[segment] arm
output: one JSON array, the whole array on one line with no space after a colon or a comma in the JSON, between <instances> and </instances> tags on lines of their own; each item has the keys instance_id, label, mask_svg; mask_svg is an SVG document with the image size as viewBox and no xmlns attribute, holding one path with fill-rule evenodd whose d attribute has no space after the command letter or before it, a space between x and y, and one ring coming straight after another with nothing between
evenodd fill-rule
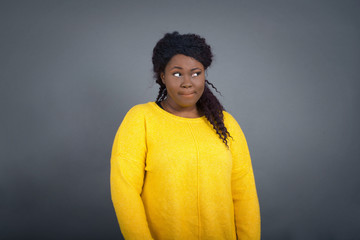
<instances>
[{"instance_id":1,"label":"arm","mask_svg":"<svg viewBox=\"0 0 360 240\"><path fill-rule=\"evenodd\" d=\"M148 225L143 203L140 195L142 191L144 177L146 153L145 123L143 114L134 106L126 115L116 135L114 140L111 158L111 173L110 177L111 189L111 196L121 231L125 239L152 239Z\"/></svg>"},{"instance_id":2,"label":"arm","mask_svg":"<svg viewBox=\"0 0 360 240\"><path fill-rule=\"evenodd\" d=\"M260 240L260 213L259 206L251 160L246 140L244 135L240 127L235 120L230 115L231 121L231 126L230 133L233 139L230 138L230 147L232 154L233 161L232 180L232 190L237 238L243 240Z\"/></svg>"}]
</instances>

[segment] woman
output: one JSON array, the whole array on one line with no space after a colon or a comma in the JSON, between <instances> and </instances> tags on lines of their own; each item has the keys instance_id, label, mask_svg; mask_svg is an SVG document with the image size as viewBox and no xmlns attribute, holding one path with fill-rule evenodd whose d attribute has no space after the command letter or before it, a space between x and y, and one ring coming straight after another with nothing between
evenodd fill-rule
<instances>
[{"instance_id":1,"label":"woman","mask_svg":"<svg viewBox=\"0 0 360 240\"><path fill-rule=\"evenodd\" d=\"M112 199L122 233L125 239L179 239L183 240L200 239L260 239L260 218L258 201L251 162L245 137L235 119L225 111L217 98L213 95L208 86L215 87L205 79L205 71L210 65L212 61L211 49L204 39L194 34L181 34L174 32L165 35L154 47L152 60L156 81L160 86L159 93L156 102L137 105L127 113L115 137L111 159L111 187Z\"/></svg>"}]
</instances>

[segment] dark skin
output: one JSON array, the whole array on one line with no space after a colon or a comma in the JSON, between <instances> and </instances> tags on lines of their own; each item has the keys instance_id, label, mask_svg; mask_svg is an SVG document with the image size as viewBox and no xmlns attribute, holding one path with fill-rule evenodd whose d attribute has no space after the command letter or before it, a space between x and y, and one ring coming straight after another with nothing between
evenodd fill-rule
<instances>
[{"instance_id":1,"label":"dark skin","mask_svg":"<svg viewBox=\"0 0 360 240\"><path fill-rule=\"evenodd\" d=\"M196 104L204 92L205 82L205 70L203 65L198 61L193 58L181 54L177 54L171 58L166 66L164 71L161 75L162 82L165 84L167 91L167 98L161 102L162 105L165 110L177 116L188 118L195 118L203 116L197 109Z\"/></svg>"}]
</instances>

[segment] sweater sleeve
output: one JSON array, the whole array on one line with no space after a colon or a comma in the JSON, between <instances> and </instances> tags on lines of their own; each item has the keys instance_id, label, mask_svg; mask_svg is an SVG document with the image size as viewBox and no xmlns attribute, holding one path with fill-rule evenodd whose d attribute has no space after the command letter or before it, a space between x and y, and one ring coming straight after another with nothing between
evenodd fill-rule
<instances>
[{"instance_id":1,"label":"sweater sleeve","mask_svg":"<svg viewBox=\"0 0 360 240\"><path fill-rule=\"evenodd\" d=\"M147 149L146 144L146 136L145 119L141 108L134 106L125 116L116 134L113 145L111 157L111 171L110 176L111 194L112 200L120 227L122 233L125 239L152 239L148 225L143 203L140 195L142 191L145 169L145 162Z\"/></svg>"},{"instance_id":2,"label":"sweater sleeve","mask_svg":"<svg viewBox=\"0 0 360 240\"><path fill-rule=\"evenodd\" d=\"M233 139L230 138L230 147L233 159L232 182L232 192L237 239L244 240L260 240L260 211L254 176L248 146L244 135L240 127L234 118L229 114L225 115L229 118L230 126L229 132Z\"/></svg>"}]
</instances>

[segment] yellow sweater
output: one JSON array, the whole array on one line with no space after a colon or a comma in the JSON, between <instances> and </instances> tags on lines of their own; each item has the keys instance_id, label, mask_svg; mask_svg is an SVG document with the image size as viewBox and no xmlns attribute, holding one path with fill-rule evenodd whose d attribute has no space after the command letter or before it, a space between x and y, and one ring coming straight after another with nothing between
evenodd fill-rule
<instances>
[{"instance_id":1,"label":"yellow sweater","mask_svg":"<svg viewBox=\"0 0 360 240\"><path fill-rule=\"evenodd\" d=\"M111 160L111 189L112 199L122 233L125 238L130 240L143 239L154 239L158 240L167 239L191 240L196 239L216 240L227 239L260 239L260 217L258 200L250 157L246 141L241 129L234 118L229 113L224 112L225 125L233 138L229 140L229 148L223 143L205 117L193 118L185 118L173 115L160 108L156 103L150 102L133 107L126 115L114 139Z\"/></svg>"}]
</instances>

